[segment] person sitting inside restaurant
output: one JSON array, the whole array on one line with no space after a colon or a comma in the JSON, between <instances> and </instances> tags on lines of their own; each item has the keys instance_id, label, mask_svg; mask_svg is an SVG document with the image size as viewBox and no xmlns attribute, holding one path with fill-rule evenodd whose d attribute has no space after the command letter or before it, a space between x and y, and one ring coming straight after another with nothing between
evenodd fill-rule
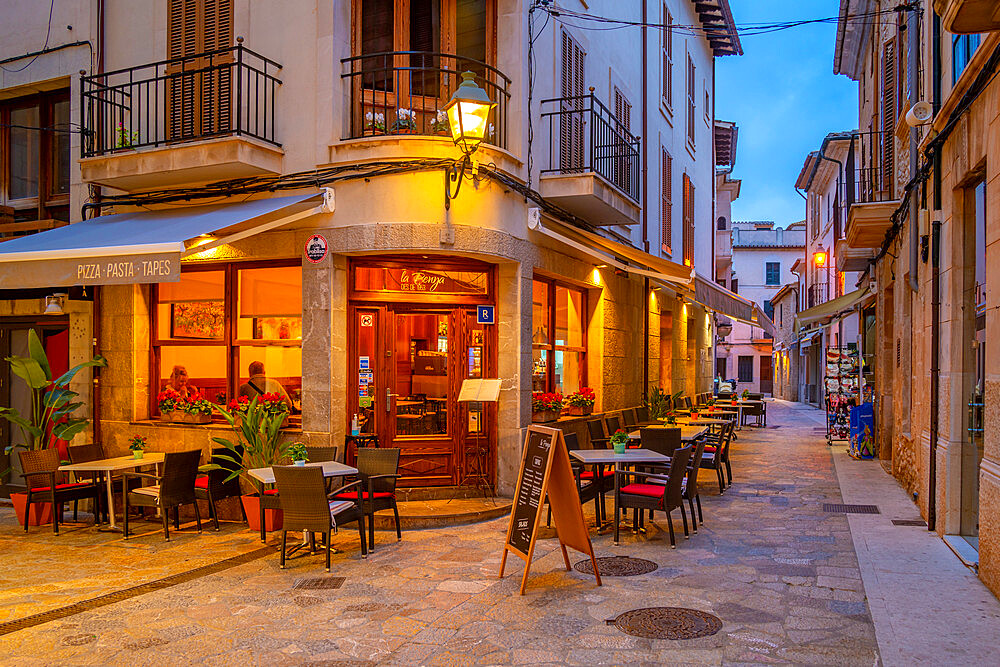
<instances>
[{"instance_id":1,"label":"person sitting inside restaurant","mask_svg":"<svg viewBox=\"0 0 1000 667\"><path fill-rule=\"evenodd\" d=\"M200 393L197 387L189 382L189 377L185 367L182 365L174 365L166 387L166 388L174 391L178 393L182 399L186 399L192 395L196 395Z\"/></svg>"},{"instance_id":2,"label":"person sitting inside restaurant","mask_svg":"<svg viewBox=\"0 0 1000 667\"><path fill-rule=\"evenodd\" d=\"M285 389L279 381L271 378L267 378L265 374L265 368L263 362L258 361L254 361L250 363L248 370L250 376L248 381L239 387L238 396L246 396L251 400L260 395L268 393L277 394L281 396L288 406L290 412L293 408L293 405Z\"/></svg>"}]
</instances>

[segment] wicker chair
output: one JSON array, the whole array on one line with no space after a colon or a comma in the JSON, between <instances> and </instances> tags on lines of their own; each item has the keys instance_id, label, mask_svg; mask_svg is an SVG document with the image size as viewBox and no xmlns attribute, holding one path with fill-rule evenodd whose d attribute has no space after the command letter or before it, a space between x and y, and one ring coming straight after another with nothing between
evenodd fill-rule
<instances>
[{"instance_id":1,"label":"wicker chair","mask_svg":"<svg viewBox=\"0 0 1000 667\"><path fill-rule=\"evenodd\" d=\"M88 498L93 499L95 509L100 503L101 487L95 481L68 483L57 483L58 469L60 465L59 451L55 448L18 452L23 476L27 489L24 531L28 530L31 503L52 503L52 520L53 532L58 535L59 524L62 519L63 503ZM95 510L95 522L98 514Z\"/></svg>"},{"instance_id":2,"label":"wicker chair","mask_svg":"<svg viewBox=\"0 0 1000 667\"><path fill-rule=\"evenodd\" d=\"M597 418L586 421L590 443L593 449L608 449L609 438L604 429L603 419Z\"/></svg>"},{"instance_id":3,"label":"wicker chair","mask_svg":"<svg viewBox=\"0 0 1000 667\"><path fill-rule=\"evenodd\" d=\"M211 463L219 464L219 468L200 475L196 478L194 487L196 499L207 501L210 515L213 521L215 531L219 530L216 502L231 497L240 497L242 493L238 476L229 479L232 475L234 463L217 457L221 456L232 457L232 451L226 448L213 448ZM239 503L242 515L244 512L242 503Z\"/></svg>"},{"instance_id":4,"label":"wicker chair","mask_svg":"<svg viewBox=\"0 0 1000 667\"><path fill-rule=\"evenodd\" d=\"M720 493L723 493L727 485L731 485L732 481L731 467L728 466L729 448L736 422L730 421L723 428L722 432L716 436L708 435L704 439L706 445L700 467L715 470L718 478ZM729 479L728 484L724 478L724 467Z\"/></svg>"},{"instance_id":5,"label":"wicker chair","mask_svg":"<svg viewBox=\"0 0 1000 667\"><path fill-rule=\"evenodd\" d=\"M645 426L659 423L658 421L650 418L649 410L647 406L638 406L635 410L637 425L640 426Z\"/></svg>"},{"instance_id":6,"label":"wicker chair","mask_svg":"<svg viewBox=\"0 0 1000 667\"><path fill-rule=\"evenodd\" d=\"M602 479L598 479L595 483L595 471L587 470L585 465L571 457L570 460L576 483L581 505L593 500L595 504L595 516L599 526L603 519L603 508L604 494L613 479L613 470L602 471ZM568 451L579 450L580 448L578 437L576 433L563 431L563 437ZM546 526L551 525L551 505L547 513L547 519Z\"/></svg>"},{"instance_id":7,"label":"wicker chair","mask_svg":"<svg viewBox=\"0 0 1000 667\"><path fill-rule=\"evenodd\" d=\"M622 419L625 425L626 429L633 430L639 426L636 417L634 408L628 408L623 410L622 411Z\"/></svg>"},{"instance_id":8,"label":"wicker chair","mask_svg":"<svg viewBox=\"0 0 1000 667\"><path fill-rule=\"evenodd\" d=\"M74 464L101 460L106 458L101 443L93 443L84 445L68 446L67 451L70 462ZM100 485L104 480L102 473L96 472L74 472L74 480L79 481L89 481ZM108 520L108 510L105 506L104 494L99 494L99 500L95 509L95 518L99 512L103 512L104 520ZM77 520L78 501L74 501L74 521Z\"/></svg>"},{"instance_id":9,"label":"wicker chair","mask_svg":"<svg viewBox=\"0 0 1000 667\"><path fill-rule=\"evenodd\" d=\"M685 535L688 535L687 519L683 501L684 484L687 473L687 465L691 455L692 447L688 446L675 451L666 472L666 482L663 483L664 466L652 466L658 472L645 472L620 470L616 472L616 510L624 510L630 508L640 510L650 510L651 518L653 512L658 510L666 513L671 547L675 549L676 545L671 515L673 509L679 508L681 512ZM620 511L615 511L614 544L619 545L619 519ZM650 483L646 480L658 481L660 483Z\"/></svg>"},{"instance_id":10,"label":"wicker chair","mask_svg":"<svg viewBox=\"0 0 1000 667\"><path fill-rule=\"evenodd\" d=\"M340 449L336 446L325 447L313 446L306 446L308 461L313 462L338 462ZM335 490L335 486L339 480L334 477L326 477L325 482L327 493L331 493Z\"/></svg>"},{"instance_id":11,"label":"wicker chair","mask_svg":"<svg viewBox=\"0 0 1000 667\"><path fill-rule=\"evenodd\" d=\"M668 457L672 457L675 450L681 447L681 429L678 427L644 427L640 429L640 440L642 448L652 450Z\"/></svg>"},{"instance_id":12,"label":"wicker chair","mask_svg":"<svg viewBox=\"0 0 1000 667\"><path fill-rule=\"evenodd\" d=\"M701 463L706 445L705 441L700 441L695 444L694 451L687 467L687 476L683 491L683 498L688 500L691 512L693 532L698 534L698 527L699 523L704 523L699 493L697 483L698 472L701 467ZM695 517L695 503L697 503L697 520Z\"/></svg>"},{"instance_id":13,"label":"wicker chair","mask_svg":"<svg viewBox=\"0 0 1000 667\"><path fill-rule=\"evenodd\" d=\"M618 416L608 416L605 420L606 429L609 437L621 428L621 421Z\"/></svg>"},{"instance_id":14,"label":"wicker chair","mask_svg":"<svg viewBox=\"0 0 1000 667\"><path fill-rule=\"evenodd\" d=\"M363 487L350 491L338 491L333 497L338 500L361 501L361 505L369 521L369 551L374 550L374 515L377 510L392 509L394 515L397 540L401 540L401 533L398 509L395 494L397 480L400 476L398 472L400 448L366 448L358 449L356 465L360 479L364 482Z\"/></svg>"},{"instance_id":15,"label":"wicker chair","mask_svg":"<svg viewBox=\"0 0 1000 667\"><path fill-rule=\"evenodd\" d=\"M365 513L357 500L332 499L327 495L324 476L321 468L314 466L274 466L273 470L283 512L282 542L279 562L281 569L285 567L288 530L309 531L311 551L314 547L313 535L320 534L324 536L326 549L326 571L330 572L330 562L332 535L339 525L357 521L363 559L367 557L365 534ZM344 487L341 491L350 487L361 489L364 480L358 480Z\"/></svg>"},{"instance_id":16,"label":"wicker chair","mask_svg":"<svg viewBox=\"0 0 1000 667\"><path fill-rule=\"evenodd\" d=\"M124 507L123 538L128 540L129 534L128 512L130 505L142 507L158 507L161 513L165 541L169 541L169 510L173 509L175 530L179 530L179 505L190 504L194 506L198 533L202 532L199 507L195 493L195 486L201 455L201 449L186 451L165 453L163 465L163 474L159 476L145 473L126 472L122 475L126 482L126 489L123 493ZM130 478L156 480L156 485L139 487L131 491L127 490L127 483Z\"/></svg>"}]
</instances>

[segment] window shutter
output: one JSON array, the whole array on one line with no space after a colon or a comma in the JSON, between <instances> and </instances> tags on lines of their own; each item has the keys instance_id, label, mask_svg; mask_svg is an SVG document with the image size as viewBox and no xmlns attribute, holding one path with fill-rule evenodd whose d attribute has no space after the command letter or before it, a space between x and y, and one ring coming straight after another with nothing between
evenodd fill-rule
<instances>
[{"instance_id":1,"label":"window shutter","mask_svg":"<svg viewBox=\"0 0 1000 667\"><path fill-rule=\"evenodd\" d=\"M584 111L586 107L584 99L585 63L585 53L577 42L564 29L561 33L561 108L563 112L560 116L560 169L564 171L577 171L582 169L584 164Z\"/></svg>"},{"instance_id":2,"label":"window shutter","mask_svg":"<svg viewBox=\"0 0 1000 667\"><path fill-rule=\"evenodd\" d=\"M687 75L686 79L687 97L687 139L693 146L695 142L695 116L696 112L695 89L695 81L696 69L693 60L689 55L687 61Z\"/></svg>"},{"instance_id":3,"label":"window shutter","mask_svg":"<svg viewBox=\"0 0 1000 667\"><path fill-rule=\"evenodd\" d=\"M616 124L614 142L612 153L614 157L614 176L613 181L623 192L631 193L631 161L629 157L630 146L624 142L630 132L631 120L631 105L626 96L615 86L614 91L614 114Z\"/></svg>"},{"instance_id":4,"label":"window shutter","mask_svg":"<svg viewBox=\"0 0 1000 667\"><path fill-rule=\"evenodd\" d=\"M881 166L881 191L888 191L892 189L894 166L894 138L895 126L897 118L896 103L897 88L896 75L895 39L890 39L884 43L882 56L883 76L882 105L882 140L881 151L882 155Z\"/></svg>"},{"instance_id":5,"label":"window shutter","mask_svg":"<svg viewBox=\"0 0 1000 667\"><path fill-rule=\"evenodd\" d=\"M672 90L673 86L672 79L673 70L672 55L672 44L673 28L672 17L665 4L663 8L664 26L662 64L662 74L663 78L662 85L662 96L668 108L672 108Z\"/></svg>"},{"instance_id":6,"label":"window shutter","mask_svg":"<svg viewBox=\"0 0 1000 667\"><path fill-rule=\"evenodd\" d=\"M661 148L661 242L663 250L669 254L672 254L672 157L665 149Z\"/></svg>"},{"instance_id":7,"label":"window shutter","mask_svg":"<svg viewBox=\"0 0 1000 667\"><path fill-rule=\"evenodd\" d=\"M168 78L168 102L171 139L180 139L225 132L230 129L232 89L232 72L230 67L213 68L233 61L232 54L216 54L212 56L168 65L167 74L188 71L192 73ZM233 46L233 15L232 0L168 0L168 38L167 53L169 60L186 58Z\"/></svg>"},{"instance_id":8,"label":"window shutter","mask_svg":"<svg viewBox=\"0 0 1000 667\"><path fill-rule=\"evenodd\" d=\"M694 199L695 189L689 176L684 173L683 182L683 226L682 230L683 242L683 263L688 266L693 266L694 254Z\"/></svg>"}]
</instances>

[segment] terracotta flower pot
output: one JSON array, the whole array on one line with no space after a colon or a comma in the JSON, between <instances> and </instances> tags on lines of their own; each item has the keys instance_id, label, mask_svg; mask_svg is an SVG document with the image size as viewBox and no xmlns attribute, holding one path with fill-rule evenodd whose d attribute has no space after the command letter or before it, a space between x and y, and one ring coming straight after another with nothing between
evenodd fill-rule
<instances>
[{"instance_id":1,"label":"terracotta flower pot","mask_svg":"<svg viewBox=\"0 0 1000 667\"><path fill-rule=\"evenodd\" d=\"M52 503L37 503L33 502L31 505L31 510L28 517L28 526L35 526L51 524L52 520ZM11 493L10 497L15 509L18 525L23 526L24 522L27 502L27 493Z\"/></svg>"},{"instance_id":2,"label":"terracotta flower pot","mask_svg":"<svg viewBox=\"0 0 1000 667\"><path fill-rule=\"evenodd\" d=\"M544 410L540 411L533 411L532 416L532 423L544 423L554 421L559 418L559 411L551 410Z\"/></svg>"},{"instance_id":3,"label":"terracotta flower pot","mask_svg":"<svg viewBox=\"0 0 1000 667\"><path fill-rule=\"evenodd\" d=\"M260 532L260 501L259 496L253 495L242 495L241 499L250 530L254 532ZM273 532L282 529L283 523L283 511L279 509L265 509L264 514L265 532Z\"/></svg>"},{"instance_id":4,"label":"terracotta flower pot","mask_svg":"<svg viewBox=\"0 0 1000 667\"><path fill-rule=\"evenodd\" d=\"M211 422L211 415L197 414L192 414L182 411L172 411L167 413L161 414L161 421L176 423L203 424L207 424Z\"/></svg>"},{"instance_id":5,"label":"terracotta flower pot","mask_svg":"<svg viewBox=\"0 0 1000 667\"><path fill-rule=\"evenodd\" d=\"M593 406L575 406L571 405L567 407L567 414L573 416L581 416L590 415L593 411Z\"/></svg>"}]
</instances>

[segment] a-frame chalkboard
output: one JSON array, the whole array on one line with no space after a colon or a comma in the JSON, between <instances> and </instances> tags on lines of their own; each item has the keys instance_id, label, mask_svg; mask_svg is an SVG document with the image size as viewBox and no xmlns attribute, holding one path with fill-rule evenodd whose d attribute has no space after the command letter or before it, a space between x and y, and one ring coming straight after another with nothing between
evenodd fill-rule
<instances>
[{"instance_id":1,"label":"a-frame chalkboard","mask_svg":"<svg viewBox=\"0 0 1000 667\"><path fill-rule=\"evenodd\" d=\"M566 547L569 546L591 557L597 584L602 584L586 525L573 472L561 430L535 425L531 425L527 430L510 522L506 538L499 576L503 578L508 552L513 552L526 562L519 593L524 594L542 513L542 500L547 496L567 571L571 569Z\"/></svg>"}]
</instances>

